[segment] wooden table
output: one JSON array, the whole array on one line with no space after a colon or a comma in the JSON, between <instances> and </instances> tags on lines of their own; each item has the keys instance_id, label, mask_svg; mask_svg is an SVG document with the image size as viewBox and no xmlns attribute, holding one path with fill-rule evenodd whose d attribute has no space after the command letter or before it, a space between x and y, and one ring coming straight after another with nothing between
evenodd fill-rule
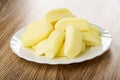
<instances>
[{"instance_id":1,"label":"wooden table","mask_svg":"<svg viewBox=\"0 0 120 80\"><path fill-rule=\"evenodd\" d=\"M120 0L0 0L0 80L120 80ZM39 64L32 62L30 62L20 58L13 53L9 46L10 40L14 33L21 28L28 25L31 21L39 19L41 19L44 14L45 13L49 10L53 9L54 8L60 8L63 7L70 9L73 13L79 17L82 17L86 19L90 22L103 26L107 29L109 30L112 35L113 40L111 48L101 56L98 57L92 60L74 64L64 65L55 65Z\"/></svg>"}]
</instances>

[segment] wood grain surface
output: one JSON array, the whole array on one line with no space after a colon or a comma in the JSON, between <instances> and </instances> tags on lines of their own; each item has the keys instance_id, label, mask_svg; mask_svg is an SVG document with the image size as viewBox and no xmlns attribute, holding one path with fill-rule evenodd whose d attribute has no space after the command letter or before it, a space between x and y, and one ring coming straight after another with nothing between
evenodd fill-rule
<instances>
[{"instance_id":1,"label":"wood grain surface","mask_svg":"<svg viewBox=\"0 0 120 80\"><path fill-rule=\"evenodd\" d=\"M120 0L0 0L0 80L120 80ZM32 62L30 62L20 58L14 54L10 48L9 44L11 38L14 34L17 31L21 28L28 25L31 21L39 19L43 16L45 12L54 8L62 8L62 7L70 9L73 13L79 17L82 17L86 19L90 22L103 26L107 29L109 30L112 35L113 41L110 49L101 56L98 57L92 60L74 64L64 65L55 65L39 64Z\"/></svg>"}]
</instances>

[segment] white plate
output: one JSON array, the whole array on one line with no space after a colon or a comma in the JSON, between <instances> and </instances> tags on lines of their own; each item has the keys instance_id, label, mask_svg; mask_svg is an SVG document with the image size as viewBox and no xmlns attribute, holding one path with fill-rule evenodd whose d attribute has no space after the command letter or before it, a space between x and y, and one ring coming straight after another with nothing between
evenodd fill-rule
<instances>
[{"instance_id":1,"label":"white plate","mask_svg":"<svg viewBox=\"0 0 120 80\"><path fill-rule=\"evenodd\" d=\"M29 61L31 61L43 64L65 64L76 63L81 62L92 59L103 54L103 53L109 49L112 41L111 34L106 30L102 27L95 25L100 29L102 41L102 46L99 46L90 48L84 52L84 54L78 56L78 57L74 59L70 59L63 57L61 58L49 59L43 56L36 56L34 51L23 47L22 48L20 38L21 34L25 31L25 28L23 28L14 34L14 35L11 40L10 45L10 46L12 50L16 55Z\"/></svg>"}]
</instances>

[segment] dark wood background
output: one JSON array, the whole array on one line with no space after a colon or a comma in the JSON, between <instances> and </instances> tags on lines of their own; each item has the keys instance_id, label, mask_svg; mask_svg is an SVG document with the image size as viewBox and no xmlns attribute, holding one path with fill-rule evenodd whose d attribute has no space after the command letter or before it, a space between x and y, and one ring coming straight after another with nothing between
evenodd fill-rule
<instances>
[{"instance_id":1,"label":"dark wood background","mask_svg":"<svg viewBox=\"0 0 120 80\"><path fill-rule=\"evenodd\" d=\"M19 0L0 0L0 80L120 80L120 1L118 0L68 0ZM10 40L14 33L20 29L21 28L27 25L32 21L38 19L40 19L44 14L46 12L51 9L56 8L62 8L60 7L65 7L69 9L76 15L80 17L82 17L93 23L101 25L108 29L112 35L113 40L111 48L101 56L98 57L92 60L74 64L64 65L56 65L38 64L33 62L29 62L25 60L20 58L13 53L9 46Z\"/></svg>"}]
</instances>

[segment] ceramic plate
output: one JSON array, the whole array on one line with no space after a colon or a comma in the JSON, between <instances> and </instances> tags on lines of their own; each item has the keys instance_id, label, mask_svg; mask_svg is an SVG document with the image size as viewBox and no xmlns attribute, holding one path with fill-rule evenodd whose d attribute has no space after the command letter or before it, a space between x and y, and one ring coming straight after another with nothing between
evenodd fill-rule
<instances>
[{"instance_id":1,"label":"ceramic plate","mask_svg":"<svg viewBox=\"0 0 120 80\"><path fill-rule=\"evenodd\" d=\"M34 51L33 50L22 47L21 44L20 37L23 32L24 34L24 32L26 28L23 28L14 34L10 42L10 46L12 50L15 54L21 58L23 58L29 61L38 62L36 63L45 64L66 64L77 63L92 59L103 54L103 53L109 49L112 41L111 35L107 30L100 26L95 25L99 28L99 29L101 33L102 43L102 45L100 46L93 47L89 48L82 54L77 57L78 58L73 59L69 59L64 57L52 59L49 59L43 56L36 56Z\"/></svg>"}]
</instances>

